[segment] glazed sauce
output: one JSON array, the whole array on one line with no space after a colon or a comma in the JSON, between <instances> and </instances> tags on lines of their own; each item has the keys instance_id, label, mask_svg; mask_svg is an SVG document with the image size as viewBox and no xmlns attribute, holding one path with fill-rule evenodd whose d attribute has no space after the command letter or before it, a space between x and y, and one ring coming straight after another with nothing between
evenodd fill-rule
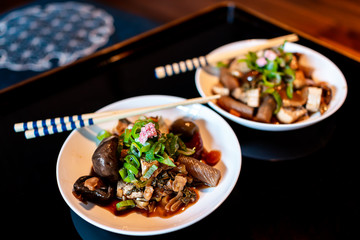
<instances>
[{"instance_id":1,"label":"glazed sauce","mask_svg":"<svg viewBox=\"0 0 360 240\"><path fill-rule=\"evenodd\" d=\"M204 149L202 156L203 161L207 164L211 166L213 166L217 164L220 161L221 157L221 152L217 150L212 150L209 152L208 152Z\"/></svg>"},{"instance_id":2,"label":"glazed sauce","mask_svg":"<svg viewBox=\"0 0 360 240\"><path fill-rule=\"evenodd\" d=\"M188 148L192 148L195 147L195 153L190 157L193 157L197 159L202 159L202 161L211 166L215 165L220 161L221 157L221 152L217 150L213 150L209 152L204 148L202 139L199 132L197 132L190 141L185 143Z\"/></svg>"},{"instance_id":3,"label":"glazed sauce","mask_svg":"<svg viewBox=\"0 0 360 240\"><path fill-rule=\"evenodd\" d=\"M196 132L192 138L189 142L185 142L185 144L187 147L188 148L194 148L195 146L195 153L191 156L197 159L201 158L202 154L204 150L203 142L199 132L200 131Z\"/></svg>"},{"instance_id":4,"label":"glazed sauce","mask_svg":"<svg viewBox=\"0 0 360 240\"><path fill-rule=\"evenodd\" d=\"M116 204L121 200L117 199L114 199L110 204L105 206L100 206L117 216L124 217L128 216L129 214L134 213L140 214L146 217L154 217L169 218L173 216L181 213L191 206L196 203L199 198L199 194L197 189L196 188L192 188L192 189L196 194L196 201L190 203L185 206L183 205L178 208L178 210L173 212L165 210L165 205L162 201L158 202L156 206L154 211L150 213L146 210L135 207L133 208L120 211L117 211L116 206Z\"/></svg>"}]
</instances>

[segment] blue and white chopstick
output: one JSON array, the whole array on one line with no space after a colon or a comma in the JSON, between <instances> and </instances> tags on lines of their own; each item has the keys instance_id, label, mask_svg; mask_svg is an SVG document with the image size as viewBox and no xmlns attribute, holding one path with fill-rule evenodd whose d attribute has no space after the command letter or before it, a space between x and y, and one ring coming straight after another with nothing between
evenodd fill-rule
<instances>
[{"instance_id":1,"label":"blue and white chopstick","mask_svg":"<svg viewBox=\"0 0 360 240\"><path fill-rule=\"evenodd\" d=\"M67 123L74 123L78 120L82 125L87 120L92 118L97 117L108 115L110 114L106 112L101 112L103 113L99 113L93 114L93 113L77 115L67 116L62 117L52 118L41 120L32 121L14 124L14 128L15 132L20 132L29 130L42 128L50 126L63 125Z\"/></svg>"},{"instance_id":2,"label":"blue and white chopstick","mask_svg":"<svg viewBox=\"0 0 360 240\"><path fill-rule=\"evenodd\" d=\"M25 130L25 137L28 139L49 135L56 133L73 130L75 129L93 125L108 121L114 120L114 116L112 114L103 116L77 120L73 121L64 122L57 124L52 124L40 127L27 130ZM64 120L68 119L65 116ZM116 114L115 111L114 114Z\"/></svg>"},{"instance_id":3,"label":"blue and white chopstick","mask_svg":"<svg viewBox=\"0 0 360 240\"><path fill-rule=\"evenodd\" d=\"M220 95L214 95L212 96L195 98L173 103L134 109L112 111L108 112L92 113L62 117L19 123L14 124L14 131L19 132L24 131L27 139L39 137L53 134L71 130L105 122L109 121L143 114L155 111L176 107L176 106L187 105L198 103L205 103L212 100L216 99L220 97Z\"/></svg>"},{"instance_id":4,"label":"blue and white chopstick","mask_svg":"<svg viewBox=\"0 0 360 240\"><path fill-rule=\"evenodd\" d=\"M199 67L204 67L210 65L208 60L209 56L201 56L192 59L188 59L184 61L181 61L177 63L168 64L164 66L160 66L156 68L155 69L155 76L159 79L171 76L175 74L183 73L197 69Z\"/></svg>"},{"instance_id":5,"label":"blue and white chopstick","mask_svg":"<svg viewBox=\"0 0 360 240\"><path fill-rule=\"evenodd\" d=\"M168 64L164 66L160 66L155 68L155 76L159 79L181 73L183 73L197 69L199 67L204 67L210 65L215 65L219 62L225 60L231 59L242 55L247 53L251 51L254 52L265 49L273 47L278 46L284 43L284 41L293 42L298 41L298 35L294 34L287 35L271 39L268 40L262 44L257 45L239 49L228 52L223 52L214 54L210 54L183 61L176 63Z\"/></svg>"}]
</instances>

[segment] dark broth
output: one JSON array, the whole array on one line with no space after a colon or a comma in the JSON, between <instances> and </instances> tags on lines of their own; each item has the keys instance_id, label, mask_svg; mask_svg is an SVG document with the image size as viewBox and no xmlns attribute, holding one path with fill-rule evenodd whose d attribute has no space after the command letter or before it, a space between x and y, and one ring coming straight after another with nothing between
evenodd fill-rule
<instances>
[{"instance_id":1,"label":"dark broth","mask_svg":"<svg viewBox=\"0 0 360 240\"><path fill-rule=\"evenodd\" d=\"M125 210L119 211L117 211L116 206L116 204L121 200L117 199L114 199L109 205L103 206L102 207L117 216L124 217L129 215L130 214L136 212L134 213L140 214L146 217L154 217L169 218L173 216L181 213L191 206L197 202L199 198L199 194L197 189L196 188L192 188L192 189L196 194L196 201L190 203L185 206L185 205L180 206L178 210L173 212L165 210L165 204L161 201L157 203L154 211L150 213L146 210L137 208L137 207Z\"/></svg>"}]
</instances>

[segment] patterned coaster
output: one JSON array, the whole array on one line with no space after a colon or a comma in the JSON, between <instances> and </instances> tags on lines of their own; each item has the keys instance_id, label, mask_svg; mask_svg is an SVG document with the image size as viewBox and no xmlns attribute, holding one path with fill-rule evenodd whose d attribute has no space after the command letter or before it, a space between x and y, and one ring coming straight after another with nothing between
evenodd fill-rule
<instances>
[{"instance_id":1,"label":"patterned coaster","mask_svg":"<svg viewBox=\"0 0 360 240\"><path fill-rule=\"evenodd\" d=\"M27 70L38 71L42 71L70 63L81 57L91 54L97 49L106 44L115 30L113 17L105 11L89 4L77 2L62 2L58 3L50 3L44 6L37 5L14 11L10 13L0 20L0 68L7 68L13 71L23 71Z\"/></svg>"}]
</instances>

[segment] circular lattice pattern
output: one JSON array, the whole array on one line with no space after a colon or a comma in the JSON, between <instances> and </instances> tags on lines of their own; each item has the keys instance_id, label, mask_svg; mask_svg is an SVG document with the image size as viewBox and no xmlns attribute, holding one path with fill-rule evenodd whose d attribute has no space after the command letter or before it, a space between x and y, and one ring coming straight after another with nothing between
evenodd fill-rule
<instances>
[{"instance_id":1,"label":"circular lattice pattern","mask_svg":"<svg viewBox=\"0 0 360 240\"><path fill-rule=\"evenodd\" d=\"M16 71L32 70L35 71L44 71L56 66L61 66L72 62L79 58L90 54L100 47L106 44L114 31L113 20L112 16L103 10L96 8L92 5L74 2L64 2L60 3L52 3L45 6L38 5L29 7L12 12L5 16L0 22L0 68L7 68Z\"/></svg>"}]
</instances>

